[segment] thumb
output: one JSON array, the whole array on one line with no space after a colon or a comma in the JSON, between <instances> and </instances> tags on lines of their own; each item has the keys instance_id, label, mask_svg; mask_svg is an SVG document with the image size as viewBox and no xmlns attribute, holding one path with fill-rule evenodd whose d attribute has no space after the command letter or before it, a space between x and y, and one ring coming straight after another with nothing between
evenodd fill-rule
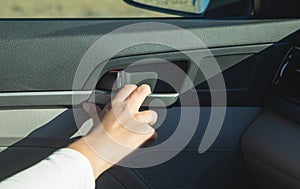
<instances>
[{"instance_id":1,"label":"thumb","mask_svg":"<svg viewBox=\"0 0 300 189\"><path fill-rule=\"evenodd\" d=\"M145 122L152 126L156 123L158 116L156 112L151 110L146 110L148 111L143 111L136 114L136 117L135 117L138 121L142 122L146 123Z\"/></svg>"}]
</instances>

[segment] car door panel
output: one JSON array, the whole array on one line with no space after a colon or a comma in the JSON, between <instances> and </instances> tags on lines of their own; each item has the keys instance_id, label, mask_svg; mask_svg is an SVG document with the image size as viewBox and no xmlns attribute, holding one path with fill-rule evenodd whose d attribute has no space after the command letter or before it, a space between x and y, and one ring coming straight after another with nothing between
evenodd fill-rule
<instances>
[{"instance_id":1,"label":"car door panel","mask_svg":"<svg viewBox=\"0 0 300 189\"><path fill-rule=\"evenodd\" d=\"M16 21L4 21L0 22L1 32L1 55L3 60L1 77L6 79L1 79L1 91L42 91L71 90L74 77L77 68L83 55L94 42L110 30L111 26L115 29L119 26L141 22L142 21L110 21L76 21ZM171 21L157 20L152 20L174 24L183 28L199 37L208 48L221 47L230 47L246 45L268 44L278 42L298 30L299 20L273 21L210 21L180 20ZM172 51L172 49L158 45L150 45L143 45L143 48L137 47L132 47L121 53L117 56L123 56L158 53ZM197 48L187 45L177 50L187 50ZM165 32L153 30L153 33ZM35 78L41 78L36 82ZM68 74L64 74L67 69ZM55 71L55 77L52 75Z\"/></svg>"},{"instance_id":2,"label":"car door panel","mask_svg":"<svg viewBox=\"0 0 300 189\"><path fill-rule=\"evenodd\" d=\"M275 21L253 20L228 21L214 20L176 19L166 20L152 19L151 22L159 21L179 26L199 37L211 51L222 71L227 88L227 106L225 120L220 133L210 149L201 155L198 151L199 145L206 129L211 112L211 93L218 93L218 90L210 91L205 78L200 72L195 79L197 86L186 94L191 93L198 95L201 107L189 100L184 103L177 102L167 109L166 118L157 130L158 138L153 145L159 144L171 136L177 126L181 111L185 108L201 112L200 119L197 129L192 139L184 149L175 157L163 164L151 168L133 169L118 167L114 167L98 179L99 188L129 188L253 188L254 184L245 167L240 148L240 138L249 125L261 115L266 95L275 73L300 26L300 20L279 20ZM82 102L88 100L90 94L95 88L88 86L84 91L72 88L76 70L83 55L96 40L112 30L128 24L143 22L144 20L64 20L59 21L49 20L0 20L0 44L1 50L0 99L1 105L0 116L4 120L1 124L0 146L5 148L0 155L1 163L1 179L11 175L37 162L51 153L57 148L64 146L71 142L70 138L82 135L92 125L90 120L83 127L84 132L77 132L77 128L74 122L73 109L82 116L81 125L89 118L77 107L72 107L72 96L76 95L79 99L78 105ZM107 70L112 69L122 69L136 60L148 58L160 58L175 62L179 60L187 62L192 62L183 53L198 53L204 50L188 45L182 46L181 53L165 46L150 44L145 44L138 47L132 47L118 54L109 62ZM154 28L150 31L143 31L146 35L167 32L172 36L172 31L165 31ZM96 69L93 74L100 79L104 73ZM205 57L202 62L211 61L211 57ZM189 68L193 71L193 63ZM188 130L191 125L186 125ZM129 33L125 35L134 35Z\"/></svg>"},{"instance_id":3,"label":"car door panel","mask_svg":"<svg viewBox=\"0 0 300 189\"><path fill-rule=\"evenodd\" d=\"M274 71L277 65L280 61L280 58L269 56L266 54L277 54L278 57L282 57L288 47L288 43L282 42L274 44L251 45L238 47L214 48L210 49L214 58L218 63L222 72L226 84L227 100L229 106L258 105L261 103L258 99L263 99L258 94L264 95L264 86L269 82ZM2 107L54 107L52 106L69 107L87 101L94 90L98 90L95 85L89 86L84 86L83 91L73 89L68 87L63 90L61 90L47 80L47 86L50 87L53 85L54 89L50 91L44 91L44 89L34 87L33 91L28 87L26 92L20 92L16 93L17 91L1 93L0 100ZM115 69L122 69L134 62L141 59L154 58L167 60L171 62L182 61L187 63L191 61L185 54L195 54L203 52L202 50L192 50L188 51L163 53L157 53L149 55L140 55L117 58L111 60L108 67L103 70L98 70L96 68L91 77L97 77L101 78L107 71ZM196 74L195 83L199 83L195 88L202 97L198 99L202 105L209 105L210 101L210 91L204 76L200 71ZM35 82L40 86L40 82L32 80L22 86L36 85ZM205 57L201 60L205 63L210 63L213 57ZM257 83L265 74L269 74L269 80L264 80ZM181 104L184 106L195 106L194 102L185 101L186 104ZM190 65L188 69L199 69L194 65ZM55 72L58 79L59 72ZM23 87L16 90L25 90ZM57 68L64 70L68 68ZM21 83L25 80L19 80ZM13 82L13 78L9 82ZM76 99L77 102L72 101ZM61 74L64 75L62 70ZM46 70L47 68L42 68Z\"/></svg>"}]
</instances>

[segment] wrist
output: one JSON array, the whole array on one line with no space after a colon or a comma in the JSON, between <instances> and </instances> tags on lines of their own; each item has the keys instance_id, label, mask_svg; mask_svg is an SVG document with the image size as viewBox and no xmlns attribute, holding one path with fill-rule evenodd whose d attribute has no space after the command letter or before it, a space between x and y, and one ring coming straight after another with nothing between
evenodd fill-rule
<instances>
[{"instance_id":1,"label":"wrist","mask_svg":"<svg viewBox=\"0 0 300 189\"><path fill-rule=\"evenodd\" d=\"M79 152L85 156L89 161L93 169L95 179L111 167L113 166L112 164L104 160L95 153L88 145L85 141L84 137L74 142L67 147L68 148L75 150Z\"/></svg>"}]
</instances>

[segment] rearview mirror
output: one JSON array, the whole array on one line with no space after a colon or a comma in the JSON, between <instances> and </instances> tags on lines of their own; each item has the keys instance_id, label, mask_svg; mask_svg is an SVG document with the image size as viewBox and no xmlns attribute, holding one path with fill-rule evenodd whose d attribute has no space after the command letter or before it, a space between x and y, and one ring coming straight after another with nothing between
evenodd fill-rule
<instances>
[{"instance_id":1,"label":"rearview mirror","mask_svg":"<svg viewBox=\"0 0 300 189\"><path fill-rule=\"evenodd\" d=\"M201 16L205 12L208 7L210 0L123 0L127 3L133 6L135 6L141 8L169 14L173 14L183 16L190 15Z\"/></svg>"}]
</instances>

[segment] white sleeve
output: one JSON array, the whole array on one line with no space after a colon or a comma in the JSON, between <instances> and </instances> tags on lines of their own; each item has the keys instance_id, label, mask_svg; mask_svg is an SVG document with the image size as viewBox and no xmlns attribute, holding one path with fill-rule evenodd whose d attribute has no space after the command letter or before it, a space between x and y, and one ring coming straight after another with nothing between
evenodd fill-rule
<instances>
[{"instance_id":1,"label":"white sleeve","mask_svg":"<svg viewBox=\"0 0 300 189\"><path fill-rule=\"evenodd\" d=\"M95 185L94 174L90 163L87 158L80 153L71 149L66 148L58 150L48 157L35 165L1 182L0 183L0 188L3 189L56 189L94 189Z\"/></svg>"}]
</instances>

